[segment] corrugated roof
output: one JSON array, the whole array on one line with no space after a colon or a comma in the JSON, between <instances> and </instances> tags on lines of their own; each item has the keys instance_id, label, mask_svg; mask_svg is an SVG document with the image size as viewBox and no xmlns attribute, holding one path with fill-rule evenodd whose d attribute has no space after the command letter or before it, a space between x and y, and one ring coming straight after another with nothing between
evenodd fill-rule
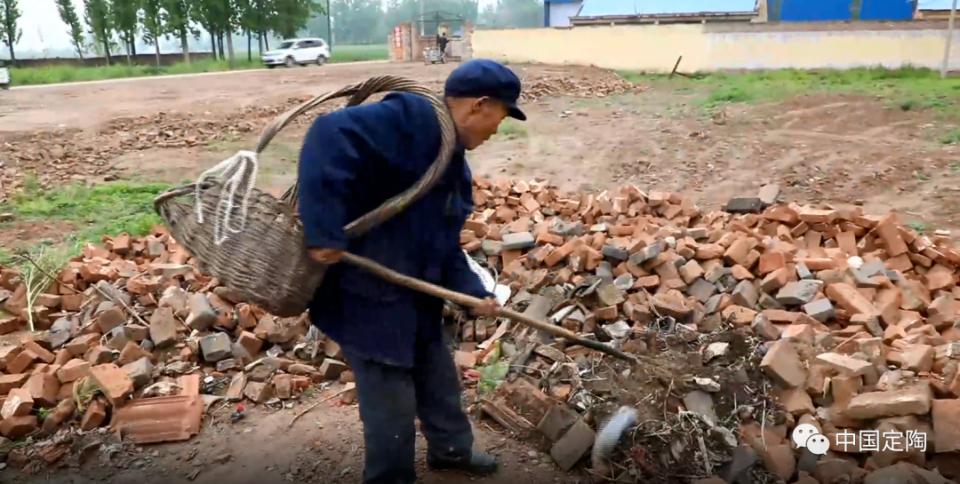
<instances>
[{"instance_id":1,"label":"corrugated roof","mask_svg":"<svg viewBox=\"0 0 960 484\"><path fill-rule=\"evenodd\" d=\"M756 6L756 0L585 0L579 17L634 15L669 15L682 14L752 12Z\"/></svg>"},{"instance_id":2,"label":"corrugated roof","mask_svg":"<svg viewBox=\"0 0 960 484\"><path fill-rule=\"evenodd\" d=\"M919 0L918 5L918 10L950 10L952 5L952 0Z\"/></svg>"}]
</instances>

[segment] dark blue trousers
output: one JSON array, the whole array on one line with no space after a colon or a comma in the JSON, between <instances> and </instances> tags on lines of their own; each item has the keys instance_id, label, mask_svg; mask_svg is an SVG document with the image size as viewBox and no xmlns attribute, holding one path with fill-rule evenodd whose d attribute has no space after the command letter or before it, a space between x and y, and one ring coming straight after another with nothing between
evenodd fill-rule
<instances>
[{"instance_id":1,"label":"dark blue trousers","mask_svg":"<svg viewBox=\"0 0 960 484\"><path fill-rule=\"evenodd\" d=\"M442 339L423 343L418 337L413 368L403 368L360 357L344 348L344 354L355 375L366 451L363 483L368 484L408 484L416 482L415 459L415 418L419 418L422 432L428 443L428 455L441 458L459 459L470 455L473 444L472 428L461 406L459 378L453 360Z\"/></svg>"}]
</instances>

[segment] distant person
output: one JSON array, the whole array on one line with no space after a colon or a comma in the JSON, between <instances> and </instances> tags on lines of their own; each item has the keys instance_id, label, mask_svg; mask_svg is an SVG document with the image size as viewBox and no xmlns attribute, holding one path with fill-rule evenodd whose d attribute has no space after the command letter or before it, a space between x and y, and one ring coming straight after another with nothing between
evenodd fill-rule
<instances>
[{"instance_id":1,"label":"distant person","mask_svg":"<svg viewBox=\"0 0 960 484\"><path fill-rule=\"evenodd\" d=\"M438 35L437 40L438 48L440 52L441 60L445 60L446 50L449 40L446 35L446 32L442 32L442 33Z\"/></svg>"}]
</instances>

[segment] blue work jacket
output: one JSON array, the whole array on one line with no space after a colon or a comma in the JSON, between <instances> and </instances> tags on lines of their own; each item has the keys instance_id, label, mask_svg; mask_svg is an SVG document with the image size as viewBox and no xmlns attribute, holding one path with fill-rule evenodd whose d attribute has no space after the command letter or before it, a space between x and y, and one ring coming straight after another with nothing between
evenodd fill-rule
<instances>
[{"instance_id":1,"label":"blue work jacket","mask_svg":"<svg viewBox=\"0 0 960 484\"><path fill-rule=\"evenodd\" d=\"M299 161L299 206L307 248L341 249L373 260L403 274L481 298L491 296L467 264L459 244L459 234L473 207L471 174L464 157L464 149L459 144L443 177L430 191L399 214L361 236L347 240L342 227L413 185L425 172L440 151L441 129L431 104L418 94L390 94L380 102L342 109L317 118L306 136ZM309 307L312 323L343 347L363 357L402 367L413 366L414 344L441 337L443 301L392 284L345 262L330 266Z\"/></svg>"}]
</instances>

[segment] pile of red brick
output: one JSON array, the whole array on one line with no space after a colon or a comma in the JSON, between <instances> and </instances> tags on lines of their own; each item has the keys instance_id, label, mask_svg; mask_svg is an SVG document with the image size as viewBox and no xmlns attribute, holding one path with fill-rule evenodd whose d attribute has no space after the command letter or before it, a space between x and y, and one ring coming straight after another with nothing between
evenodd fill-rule
<instances>
[{"instance_id":1,"label":"pile of red brick","mask_svg":"<svg viewBox=\"0 0 960 484\"><path fill-rule=\"evenodd\" d=\"M69 262L36 300L32 308L27 308L27 290L16 270L0 267L0 304L0 369L0 436L11 439L51 433L62 424L78 420L81 429L90 430L109 423L136 443L185 439L198 432L203 409L201 393L221 396L230 401L250 400L257 403L294 398L313 383L339 379L349 385L341 400L352 401L352 379L337 344L316 333L308 336L309 324L305 318L276 318L249 304L237 303L231 292L190 265L190 256L160 227L143 239L122 235L106 240L103 247L88 245L82 255ZM190 431L169 434L144 422L162 418L185 419L177 425ZM30 311L37 331L34 335L24 330Z\"/></svg>"},{"instance_id":2,"label":"pile of red brick","mask_svg":"<svg viewBox=\"0 0 960 484\"><path fill-rule=\"evenodd\" d=\"M934 480L924 468L935 468L952 477L958 476L960 397L957 267L960 255L945 232L923 235L900 225L895 215L872 218L857 208L819 208L777 203L778 188L765 186L757 196L732 200L725 211L705 212L676 193L643 192L634 186L597 194L564 194L541 182L478 182L475 190L476 209L461 235L462 248L498 271L501 282L517 290L512 303L524 305L526 313L640 355L652 350L645 338L668 322L682 343L695 343L708 333L738 332L757 342L763 369L783 410L767 416L735 408L736 426L725 442L735 441L722 477L732 483L758 462L770 473L787 481L857 482L869 475L906 479L908 474ZM108 423L141 442L185 439L199 429L203 393L258 402L291 398L313 382L339 379L349 387L352 378L335 343L310 333L305 317L278 319L238 300L228 289L195 270L186 251L160 229L145 238L115 237L68 263L30 309L26 307L26 292L15 270L0 269L0 335L21 330L30 313L42 333L0 346L0 435L11 438L48 433L66 422L78 421L83 430ZM504 333L505 327L482 321L465 323L456 362L465 370L506 358L514 370L495 395L480 400L483 411L511 430L537 430L551 442L550 454L564 470L572 468L591 450L597 424L582 415L585 400L577 400L581 384L598 394L600 381L579 382L579 375L599 353L521 332ZM712 407L717 383L704 378L677 403L715 428L720 426ZM820 457L797 447L790 433L805 422L829 439L829 453ZM554 384L545 392L524 373L568 371L568 383ZM185 431L164 436L141 420L158 417L178 419ZM725 343L711 343L702 352L707 363L729 349Z\"/></svg>"},{"instance_id":3,"label":"pile of red brick","mask_svg":"<svg viewBox=\"0 0 960 484\"><path fill-rule=\"evenodd\" d=\"M778 203L779 188L765 186L757 196L731 200L725 210L705 213L676 193L645 193L633 186L597 194L562 194L542 182L480 182L475 192L477 210L460 236L463 248L501 271L501 282L532 293L569 283L590 287L594 297L541 312L571 330L592 335L639 354L647 351L641 336L668 316L688 330L708 333L726 327L754 336L760 343L763 371L775 384L775 396L785 411L780 422L761 422L758 414L739 419L739 451L763 463L767 471L787 481L818 482L859 482L870 472L901 478L921 471L911 465L940 469L945 474L958 477L960 441L960 338L957 275L960 251L952 246L948 233L921 234L899 224L896 215L866 216L860 208L822 208ZM829 453L819 459L790 440L794 427L808 422L829 439ZM568 417L563 428L551 430L555 457L570 453L569 444L557 449L568 433L580 433L572 461L587 453L592 435ZM544 369L566 357L540 348L534 365ZM475 355L461 355L460 361L474 363ZM684 398L690 412L697 401ZM551 396L563 401L567 394Z\"/></svg>"}]
</instances>

